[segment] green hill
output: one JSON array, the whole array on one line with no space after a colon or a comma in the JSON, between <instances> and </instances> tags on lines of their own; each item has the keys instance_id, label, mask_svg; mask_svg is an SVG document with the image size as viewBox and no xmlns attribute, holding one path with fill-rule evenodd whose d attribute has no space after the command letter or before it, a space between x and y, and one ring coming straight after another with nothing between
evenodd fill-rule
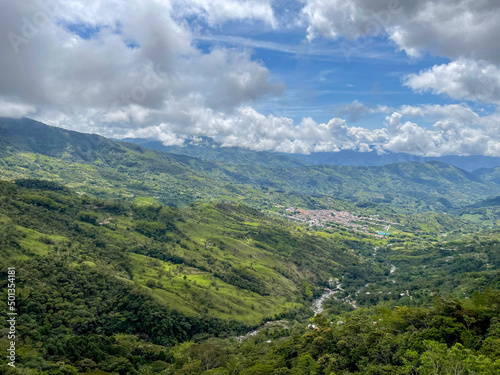
<instances>
[{"instance_id":1,"label":"green hill","mask_svg":"<svg viewBox=\"0 0 500 375\"><path fill-rule=\"evenodd\" d=\"M454 210L453 214L462 218L463 219L473 223L480 223L484 226L488 226L491 227L500 225L500 196L482 200L473 204Z\"/></svg>"},{"instance_id":2,"label":"green hill","mask_svg":"<svg viewBox=\"0 0 500 375\"><path fill-rule=\"evenodd\" d=\"M238 173L232 178L244 183L244 179L253 176L253 183L266 188L281 191L288 191L293 190L312 195L316 194L349 200L353 202L361 202L366 201L386 204L395 209L408 212L414 212L430 210L445 211L455 206L464 205L482 197L487 197L499 191L499 186L489 183L483 183L475 176L470 173L447 164L436 162L418 163L411 162L376 167L317 166L288 168L274 168L267 169L250 166L240 166Z\"/></svg>"},{"instance_id":3,"label":"green hill","mask_svg":"<svg viewBox=\"0 0 500 375\"><path fill-rule=\"evenodd\" d=\"M167 205L185 206L192 202L213 200L231 202L241 202L255 207L270 208L276 204L295 205L312 208L343 204L337 200L348 200L362 207L368 202L380 204L400 212L412 213L431 210L444 211L471 203L500 193L500 186L491 181L481 181L477 176L447 164L436 162L418 163L410 162L377 167L307 166L296 165L278 156L267 166L260 162L255 165L248 165L205 161L187 156L163 153L132 144L112 141L99 136L77 133L47 126L29 119L0 119L0 170L4 179L31 178L50 179L98 197L116 197L149 196ZM265 159L271 158L273 154L266 154Z\"/></svg>"},{"instance_id":4,"label":"green hill","mask_svg":"<svg viewBox=\"0 0 500 375\"><path fill-rule=\"evenodd\" d=\"M37 180L20 180L15 183L0 181L0 306L5 309L8 267L16 267L17 308L22 314L17 318L18 348L18 367L37 374L134 374L138 371L169 374L203 373L203 369L212 370L214 365L203 366L198 361L203 352L210 356L229 350L227 359L244 350L246 361L233 361L241 371L281 356L256 357L262 343L281 337L285 340L280 347L285 351L295 347L297 360L308 353L304 319L311 315L310 304L332 277L342 282L339 298L352 299L367 308L380 301L387 303L385 316L398 315L387 308L394 305L429 304L431 292L453 295L470 295L473 291L498 286L498 237L495 232L426 247L408 236L396 236L385 241L306 230L243 205L200 203L182 209L159 205L149 198L141 198L132 203L81 196L60 184ZM242 334L266 319L299 320L292 331L275 322L241 347L225 337ZM355 320L361 315L370 319L379 312L361 309L349 314L349 305L338 299L327 303L327 319ZM477 317L478 337L483 337L495 308L469 307L466 313ZM452 343L465 343L465 338L454 340L448 330L455 326L447 320L441 334ZM362 362L352 359L352 364L338 367L343 370L364 368ZM329 321L316 317L315 324L326 330ZM4 334L0 340L0 350L6 351L9 344ZM356 341L356 333L347 332L344 339ZM400 296L401 290L409 290L413 299ZM257 366L255 374L272 373ZM314 359L315 366L324 366L318 357ZM302 366L294 359L288 367ZM390 274L391 263L397 267L396 273ZM440 310L426 316L445 314ZM0 318L2 325L6 325L6 316ZM231 367L230 362L223 360L221 364ZM290 342L299 339L300 347ZM371 256L376 244L379 251ZM354 358L346 352L343 358ZM8 371L3 363L0 371ZM346 316L338 319L339 311ZM374 350L380 350L373 341Z\"/></svg>"},{"instance_id":5,"label":"green hill","mask_svg":"<svg viewBox=\"0 0 500 375\"><path fill-rule=\"evenodd\" d=\"M482 168L471 172L481 180L487 182L492 182L500 185L500 167L495 167L497 168Z\"/></svg>"},{"instance_id":6,"label":"green hill","mask_svg":"<svg viewBox=\"0 0 500 375\"><path fill-rule=\"evenodd\" d=\"M245 206L222 204L201 204L182 209L166 207L144 198L132 204L79 196L61 185L39 180L21 180L16 183L0 182L0 198L1 306L5 308L6 295L7 267L15 267L17 276L17 309L23 313L18 320L18 333L22 337L23 349L19 351L19 361L25 367L42 369L50 363L73 358L81 340L104 342L115 335L136 335L154 344L166 345L190 339L195 335L212 335L237 333L266 319L310 313L309 307L313 296L317 296L330 277L343 278L344 285L352 288L374 280L384 273L380 266L354 253L352 241L328 238L306 232L288 223L274 219ZM112 362L114 355L110 352L102 356ZM6 349L7 341L1 338L0 349ZM358 248L372 246L358 242Z\"/></svg>"},{"instance_id":7,"label":"green hill","mask_svg":"<svg viewBox=\"0 0 500 375\"><path fill-rule=\"evenodd\" d=\"M498 231L479 231L474 222L494 226L498 196L500 187L488 173L471 173L440 162L394 164L378 167L306 166L268 155L245 162L223 163L155 151L144 147L50 127L28 119L16 120L0 119L0 173L0 217L0 308L6 311L8 267L16 268L18 367L15 371L0 363L0 374L93 375L282 374L426 374L438 366L445 375L457 362L466 374L494 374L500 367L498 323L499 243ZM300 226L278 217L288 206L337 209L394 220L385 239L351 231L344 224L331 228ZM311 302L338 282L340 287L324 304L325 312L312 318ZM10 345L5 328L0 331L0 350L5 353ZM0 325L7 327L7 316L1 316ZM306 328L308 317L315 328Z\"/></svg>"},{"instance_id":8,"label":"green hill","mask_svg":"<svg viewBox=\"0 0 500 375\"><path fill-rule=\"evenodd\" d=\"M181 209L166 207L145 199L133 204L97 200L77 195L56 184L34 180L20 180L16 184L1 182L2 201L1 210L3 237L2 255L5 263L32 260L49 255L53 257L64 256L75 266L97 270L102 265L120 279L147 287L153 281L153 295L170 307L189 314L238 319L250 324L258 323L263 317L276 315L299 306L292 303L303 280L315 285L325 284L329 277L343 273L347 267L363 263L362 259L352 254L343 242L333 242L301 231L290 224L274 219L245 206L221 204L200 204ZM197 303L197 298L207 298L207 306ZM301 297L296 297L297 303L302 303Z\"/></svg>"}]
</instances>

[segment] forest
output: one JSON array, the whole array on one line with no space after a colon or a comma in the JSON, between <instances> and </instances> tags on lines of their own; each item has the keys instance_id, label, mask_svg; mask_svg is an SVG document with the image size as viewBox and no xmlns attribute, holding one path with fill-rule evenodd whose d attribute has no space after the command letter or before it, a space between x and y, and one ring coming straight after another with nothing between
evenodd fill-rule
<instances>
[{"instance_id":1,"label":"forest","mask_svg":"<svg viewBox=\"0 0 500 375\"><path fill-rule=\"evenodd\" d=\"M301 226L239 204L194 204L185 208L166 207L147 199L130 202L100 199L78 194L58 183L27 179L0 183L1 307L5 310L8 267L16 266L18 297L18 366L14 371L3 364L3 373L26 374L436 374L460 373L467 374L494 374L500 369L499 264L500 234L494 230L458 235L448 241L412 241L406 238L370 239L351 233L330 233ZM314 316L311 305L333 278L340 280L343 289L325 302L323 312ZM0 342L2 351L6 351L8 342L5 335ZM402 241L404 250L394 250Z\"/></svg>"}]
</instances>

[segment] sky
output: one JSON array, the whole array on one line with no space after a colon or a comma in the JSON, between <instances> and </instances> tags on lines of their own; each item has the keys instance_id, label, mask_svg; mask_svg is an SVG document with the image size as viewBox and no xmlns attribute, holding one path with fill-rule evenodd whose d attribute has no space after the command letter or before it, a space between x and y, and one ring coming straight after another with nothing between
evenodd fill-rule
<instances>
[{"instance_id":1,"label":"sky","mask_svg":"<svg viewBox=\"0 0 500 375\"><path fill-rule=\"evenodd\" d=\"M334 152L347 149L363 152L405 152L425 156L456 155L500 155L500 2L495 0L86 0L0 0L0 117L29 117L54 126L116 138L135 137L157 139L168 145L179 145L208 136L225 146L238 146L260 151L275 151L293 153Z\"/></svg>"}]
</instances>

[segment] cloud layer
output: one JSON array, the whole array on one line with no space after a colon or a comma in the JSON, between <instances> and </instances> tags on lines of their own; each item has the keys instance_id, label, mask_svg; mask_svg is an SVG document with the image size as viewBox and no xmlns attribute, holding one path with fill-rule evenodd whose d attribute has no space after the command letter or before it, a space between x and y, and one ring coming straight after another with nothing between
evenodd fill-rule
<instances>
[{"instance_id":1,"label":"cloud layer","mask_svg":"<svg viewBox=\"0 0 500 375\"><path fill-rule=\"evenodd\" d=\"M483 61L477 61L461 58L448 64L437 65L429 69L416 74L409 75L405 80L405 85L418 92L430 91L436 94L445 94L453 99L462 100L466 100L500 104L500 65L491 64Z\"/></svg>"},{"instance_id":2,"label":"cloud layer","mask_svg":"<svg viewBox=\"0 0 500 375\"><path fill-rule=\"evenodd\" d=\"M98 115L105 120L144 122L161 114L166 119L176 120L189 115L188 108L209 108L215 110L226 110L258 100L266 95L279 95L283 89L282 84L269 82L269 71L260 63L253 61L248 51L222 48L204 52L193 46L193 33L184 21L173 18L171 14L176 4L156 1L84 2L74 0L63 3L53 2L44 3L47 7L40 7L34 2L9 2L9 12L1 12L0 34L10 36L1 39L0 82L0 97L18 98L41 109L48 108L68 114L85 114L97 121ZM189 13L199 9L201 16L214 22L240 16L229 11L239 3L225 2L226 9L217 8L216 3L194 0L184 11ZM262 2L245 16L268 22L273 21L265 11L266 4ZM246 2L241 2L242 10L250 5Z\"/></svg>"},{"instance_id":3,"label":"cloud layer","mask_svg":"<svg viewBox=\"0 0 500 375\"><path fill-rule=\"evenodd\" d=\"M263 115L249 107L241 107L231 115L210 112L199 112L191 125L187 128L174 123L166 123L128 131L124 136L131 137L142 137L159 139L167 145L182 145L185 139L191 136L210 136L225 146L238 146L260 151L268 150L291 153L329 152L349 149L364 152L372 151L381 152L387 151L404 152L426 156L437 156L451 154L500 156L500 115L481 116L465 105L427 105L425 106L405 106L395 109L381 107L362 110L383 113L390 112L386 117L382 128L371 130L361 127L349 126L343 118L333 118L327 123L318 123L310 118L305 118L298 124L287 118ZM405 118L433 120L433 125L431 129L420 125L415 121L403 120ZM357 107L364 106L361 102L356 102Z\"/></svg>"},{"instance_id":4,"label":"cloud layer","mask_svg":"<svg viewBox=\"0 0 500 375\"><path fill-rule=\"evenodd\" d=\"M305 0L300 2L299 21L275 13L278 1L266 0L150 0L68 1L44 0L12 1L0 0L0 52L0 116L14 117L31 116L53 125L117 137L131 136L156 138L168 144L182 144L187 137L210 136L227 146L239 146L253 149L303 153L349 149L364 151L401 151L424 155L461 154L480 154L500 156L499 114L485 115L472 108L470 102L500 105L500 22L500 7L497 1L433 0L398 1L394 0ZM287 88L273 77L263 62L256 60L250 49L219 47L201 48L205 28L220 29L227 23L239 23L281 32L296 27L311 42L319 38L335 40L362 48L366 40L373 37L389 38L396 47L415 60L428 53L450 60L404 77L402 85L416 92L442 95L461 102L451 105L366 106L358 100L343 106L332 120L321 123L305 115L301 121L259 113L255 108L260 103L283 93ZM366 115L386 117L379 124L368 129L357 125Z\"/></svg>"},{"instance_id":5,"label":"cloud layer","mask_svg":"<svg viewBox=\"0 0 500 375\"><path fill-rule=\"evenodd\" d=\"M389 0L307 0L302 12L302 19L307 25L308 39L323 37L335 39L344 38L349 41L344 47L344 51L349 51L349 44L354 48L362 49L364 41L367 37L386 36L394 42L397 48L403 51L412 58L418 58L427 53L451 59L450 63L439 65L406 78L404 84L418 92L428 91L437 94L444 94L454 99L500 104L500 98L500 23L500 5L497 0L470 1L466 0L415 0L411 1Z\"/></svg>"}]
</instances>

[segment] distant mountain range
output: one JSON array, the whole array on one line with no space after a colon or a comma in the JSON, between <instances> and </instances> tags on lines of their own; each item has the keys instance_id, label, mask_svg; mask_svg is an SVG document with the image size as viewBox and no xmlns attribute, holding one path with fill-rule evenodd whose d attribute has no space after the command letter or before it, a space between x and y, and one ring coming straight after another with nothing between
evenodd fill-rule
<instances>
[{"instance_id":1,"label":"distant mountain range","mask_svg":"<svg viewBox=\"0 0 500 375\"><path fill-rule=\"evenodd\" d=\"M329 152L313 153L309 155L267 152L261 152L235 147L223 147L212 139L207 137L199 137L196 142L187 138L185 146L164 146L161 141L141 138L126 138L121 141L130 142L159 151L190 156L207 160L238 164L255 164L273 165L278 159L280 163L285 162L298 165L328 165L351 166L377 166L405 162L419 162L438 161L452 165L470 172L483 168L492 168L500 166L500 157L494 157L478 155L465 156L449 155L438 157L425 157L404 153L387 152L379 155L376 151L366 152L360 152L349 150L342 150L338 152Z\"/></svg>"},{"instance_id":2,"label":"distant mountain range","mask_svg":"<svg viewBox=\"0 0 500 375\"><path fill-rule=\"evenodd\" d=\"M290 156L267 152L258 152L236 148L223 148L210 143L211 139L203 139L197 144L193 142L185 147L165 147L156 142L133 140L143 146L127 142L118 142L96 135L84 134L48 126L30 119L14 119L0 118L0 172L3 179L32 178L50 179L98 197L152 197L165 204L182 206L198 201L211 201L242 202L257 208L290 205L313 208L348 204L363 207L379 205L406 213L433 211L446 211L471 204L500 194L500 185L497 177L499 169L482 169L473 173L439 161L398 163L378 166L311 165ZM182 151L197 156L179 155ZM160 149L167 152L154 151L150 148Z\"/></svg>"},{"instance_id":3,"label":"distant mountain range","mask_svg":"<svg viewBox=\"0 0 500 375\"><path fill-rule=\"evenodd\" d=\"M377 166L411 161L412 162L422 162L437 161L452 165L470 172L482 168L491 168L500 166L500 157L493 157L477 155L465 156L449 155L438 157L425 157L404 153L398 153L388 152L384 154L378 154L374 151L367 153L358 152L350 150L343 150L338 152L315 153L308 155L290 154L290 157L312 164L341 165L366 166Z\"/></svg>"},{"instance_id":4,"label":"distant mountain range","mask_svg":"<svg viewBox=\"0 0 500 375\"><path fill-rule=\"evenodd\" d=\"M290 154L285 154L262 151L257 151L236 147L222 147L212 139L208 137L197 137L196 141L187 138L184 146L165 146L161 141L141 138L135 138L115 139L118 141L133 143L154 150L173 154L184 155L205 160L221 162L231 164L251 165L255 166L278 167L289 166L287 167L304 166L312 164L308 162L302 161Z\"/></svg>"}]
</instances>

